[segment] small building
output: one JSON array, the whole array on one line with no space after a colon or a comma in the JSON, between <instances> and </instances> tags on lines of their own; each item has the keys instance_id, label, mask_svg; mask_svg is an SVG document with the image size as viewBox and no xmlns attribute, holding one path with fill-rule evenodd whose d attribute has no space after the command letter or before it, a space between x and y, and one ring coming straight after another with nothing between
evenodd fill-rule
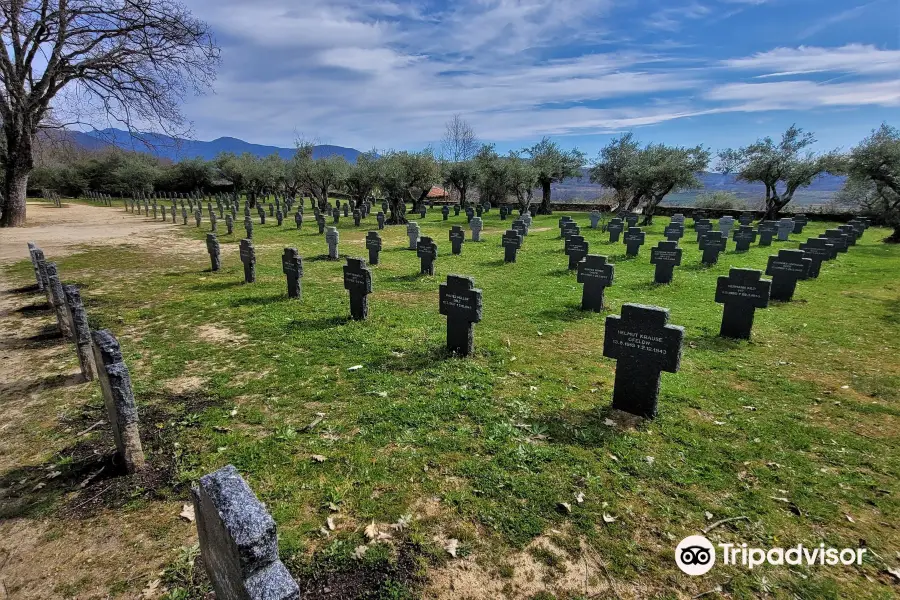
<instances>
[{"instance_id":1,"label":"small building","mask_svg":"<svg viewBox=\"0 0 900 600\"><path fill-rule=\"evenodd\" d=\"M450 200L450 195L444 188L437 186L432 186L426 197L428 201L446 202Z\"/></svg>"}]
</instances>

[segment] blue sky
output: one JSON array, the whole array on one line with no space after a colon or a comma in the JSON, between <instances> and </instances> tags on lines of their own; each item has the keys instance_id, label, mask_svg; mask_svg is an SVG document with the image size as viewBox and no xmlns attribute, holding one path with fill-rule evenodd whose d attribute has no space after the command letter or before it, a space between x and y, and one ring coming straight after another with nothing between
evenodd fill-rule
<instances>
[{"instance_id":1,"label":"blue sky","mask_svg":"<svg viewBox=\"0 0 900 600\"><path fill-rule=\"evenodd\" d=\"M817 134L819 150L851 146L884 120L900 126L900 1L891 0L463 0L457 2L370 0L186 0L188 7L213 27L224 57L213 95L190 99L185 109L199 140L231 135L251 142L291 147L297 137L362 149L415 149L439 144L446 121L457 113L472 124L481 140L496 143L500 150L520 148L548 134L565 147L577 146L592 157L613 135L630 130L642 141L721 148L748 143L763 135L777 136L793 122Z\"/></svg>"}]
</instances>

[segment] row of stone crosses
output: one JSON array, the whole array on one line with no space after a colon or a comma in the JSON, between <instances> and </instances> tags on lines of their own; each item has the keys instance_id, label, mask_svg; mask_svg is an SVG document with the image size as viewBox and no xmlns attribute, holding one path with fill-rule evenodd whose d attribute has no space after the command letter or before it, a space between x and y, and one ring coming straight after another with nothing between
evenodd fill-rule
<instances>
[{"instance_id":1,"label":"row of stone crosses","mask_svg":"<svg viewBox=\"0 0 900 600\"><path fill-rule=\"evenodd\" d=\"M231 464L201 478L192 493L203 563L218 598L228 600L263 598L274 600L300 600L300 588L279 559L275 521ZM139 434L137 409L129 372L116 339L109 330L91 331L77 286L62 284L57 266L46 259L41 248L28 244L38 288L46 294L61 333L73 341L85 380L99 378L110 425L113 430L118 455L128 472L140 471L146 464ZM627 303L622 305L621 316L609 315L606 320L603 355L616 361L612 408L647 418L657 416L661 373L679 371L685 328L668 324L669 310L664 308ZM770 298L790 299L797 280L819 275L811 269L853 246L870 224L860 217L837 233L809 239L803 251L782 250L770 259L768 272L774 281L762 280L760 270L734 269L717 281L716 301L725 304L720 336L750 338L755 309L766 307ZM473 351L473 325L482 319L482 293L469 277L450 275L439 291L440 313L447 316L447 349L466 356ZM579 281L585 284L582 305L586 310L603 310L603 290L612 284L614 267L602 256L588 254L577 263ZM368 313L367 296L371 291L371 271L362 259L348 257L344 272L344 286L350 292L352 317L364 319ZM302 261L294 248L286 248L283 259L290 297L299 298ZM245 266L254 262L251 240L241 240L241 253Z\"/></svg>"}]
</instances>

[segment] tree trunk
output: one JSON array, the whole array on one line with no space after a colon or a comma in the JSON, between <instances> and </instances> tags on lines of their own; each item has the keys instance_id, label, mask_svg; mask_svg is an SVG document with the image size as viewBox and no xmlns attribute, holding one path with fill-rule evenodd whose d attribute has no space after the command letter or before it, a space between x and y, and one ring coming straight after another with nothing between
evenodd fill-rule
<instances>
[{"instance_id":1,"label":"tree trunk","mask_svg":"<svg viewBox=\"0 0 900 600\"><path fill-rule=\"evenodd\" d=\"M408 222L405 216L405 202L393 198L389 198L390 217L386 221L387 224L394 225L400 225L405 224Z\"/></svg>"},{"instance_id":2,"label":"tree trunk","mask_svg":"<svg viewBox=\"0 0 900 600\"><path fill-rule=\"evenodd\" d=\"M466 187L458 188L460 203L461 208L465 208L467 206L466 195L467 190Z\"/></svg>"},{"instance_id":3,"label":"tree trunk","mask_svg":"<svg viewBox=\"0 0 900 600\"><path fill-rule=\"evenodd\" d=\"M766 212L762 220L778 220L779 215L781 210L790 202L790 197L786 200L780 199L776 196L774 196L767 200Z\"/></svg>"},{"instance_id":4,"label":"tree trunk","mask_svg":"<svg viewBox=\"0 0 900 600\"><path fill-rule=\"evenodd\" d=\"M26 217L26 195L28 178L33 168L32 135L17 128L5 128L7 151L7 160L4 166L5 180L3 186L3 197L2 214L0 214L0 227L20 227L25 225Z\"/></svg>"},{"instance_id":5,"label":"tree trunk","mask_svg":"<svg viewBox=\"0 0 900 600\"><path fill-rule=\"evenodd\" d=\"M900 243L900 224L895 224L893 233L888 237L884 240L886 243Z\"/></svg>"},{"instance_id":6,"label":"tree trunk","mask_svg":"<svg viewBox=\"0 0 900 600\"><path fill-rule=\"evenodd\" d=\"M552 214L551 203L551 181L542 182L542 200L540 208L539 213L547 215Z\"/></svg>"}]
</instances>

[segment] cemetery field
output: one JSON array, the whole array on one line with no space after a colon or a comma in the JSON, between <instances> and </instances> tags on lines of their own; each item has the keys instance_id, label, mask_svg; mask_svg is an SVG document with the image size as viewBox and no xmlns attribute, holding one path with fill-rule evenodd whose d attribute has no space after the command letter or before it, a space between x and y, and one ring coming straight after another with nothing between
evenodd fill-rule
<instances>
[{"instance_id":1,"label":"cemetery field","mask_svg":"<svg viewBox=\"0 0 900 600\"><path fill-rule=\"evenodd\" d=\"M92 329L110 329L118 338L132 379L149 470L141 476L117 475L107 456L115 447L97 382L80 383L73 345L52 334L53 316L37 289L23 242L19 260L2 267L0 409L0 579L11 598L202 597L210 586L195 562L196 526L179 516L193 481L225 464L235 465L278 524L280 556L310 598L518 598L688 598L692 597L893 598L900 580L900 246L880 243L890 231L871 227L854 248L823 264L819 278L799 282L793 301L757 310L751 343L718 338L723 307L714 302L717 278L733 267L765 269L768 257L836 225L812 221L790 241L735 254L732 240L716 266L702 267L693 229L685 230L683 259L670 285L655 285L649 257L669 220L658 217L636 259L589 224L587 214L571 212L593 254L606 255L616 268L603 314L580 310L582 287L568 267L556 221L565 213L536 217L514 263L504 264L500 237L512 223L490 210L478 244L467 239L459 256L451 255L447 231L467 219L433 210L417 223L439 246L434 276L422 276L404 226L385 227L379 266L374 266L368 321L351 321L342 272L345 256L367 257L364 235L375 226L374 214L356 228L351 217L339 219L341 261L331 261L311 215L299 231L291 220L254 225L257 282L245 285L238 251L242 214L231 237L218 222L222 269L211 273L205 242L209 223L165 226L116 207L88 211L155 228L154 233L113 240L46 252L66 282L79 285ZM680 372L662 374L658 419L631 428L610 410L616 362L603 356L605 318L620 314L624 302L663 306L686 332ZM692 578L679 571L672 557L679 540L709 528L710 540L754 547L826 546L869 549L861 566L716 566L708 575ZM475 354L463 360L445 352L446 318L438 313L438 287L451 273L471 276L483 293L483 320L475 326ZM302 300L288 299L280 257L285 247L296 247L303 258ZM46 573L48 557L79 556ZM52 247L36 226L28 239Z\"/></svg>"}]
</instances>

